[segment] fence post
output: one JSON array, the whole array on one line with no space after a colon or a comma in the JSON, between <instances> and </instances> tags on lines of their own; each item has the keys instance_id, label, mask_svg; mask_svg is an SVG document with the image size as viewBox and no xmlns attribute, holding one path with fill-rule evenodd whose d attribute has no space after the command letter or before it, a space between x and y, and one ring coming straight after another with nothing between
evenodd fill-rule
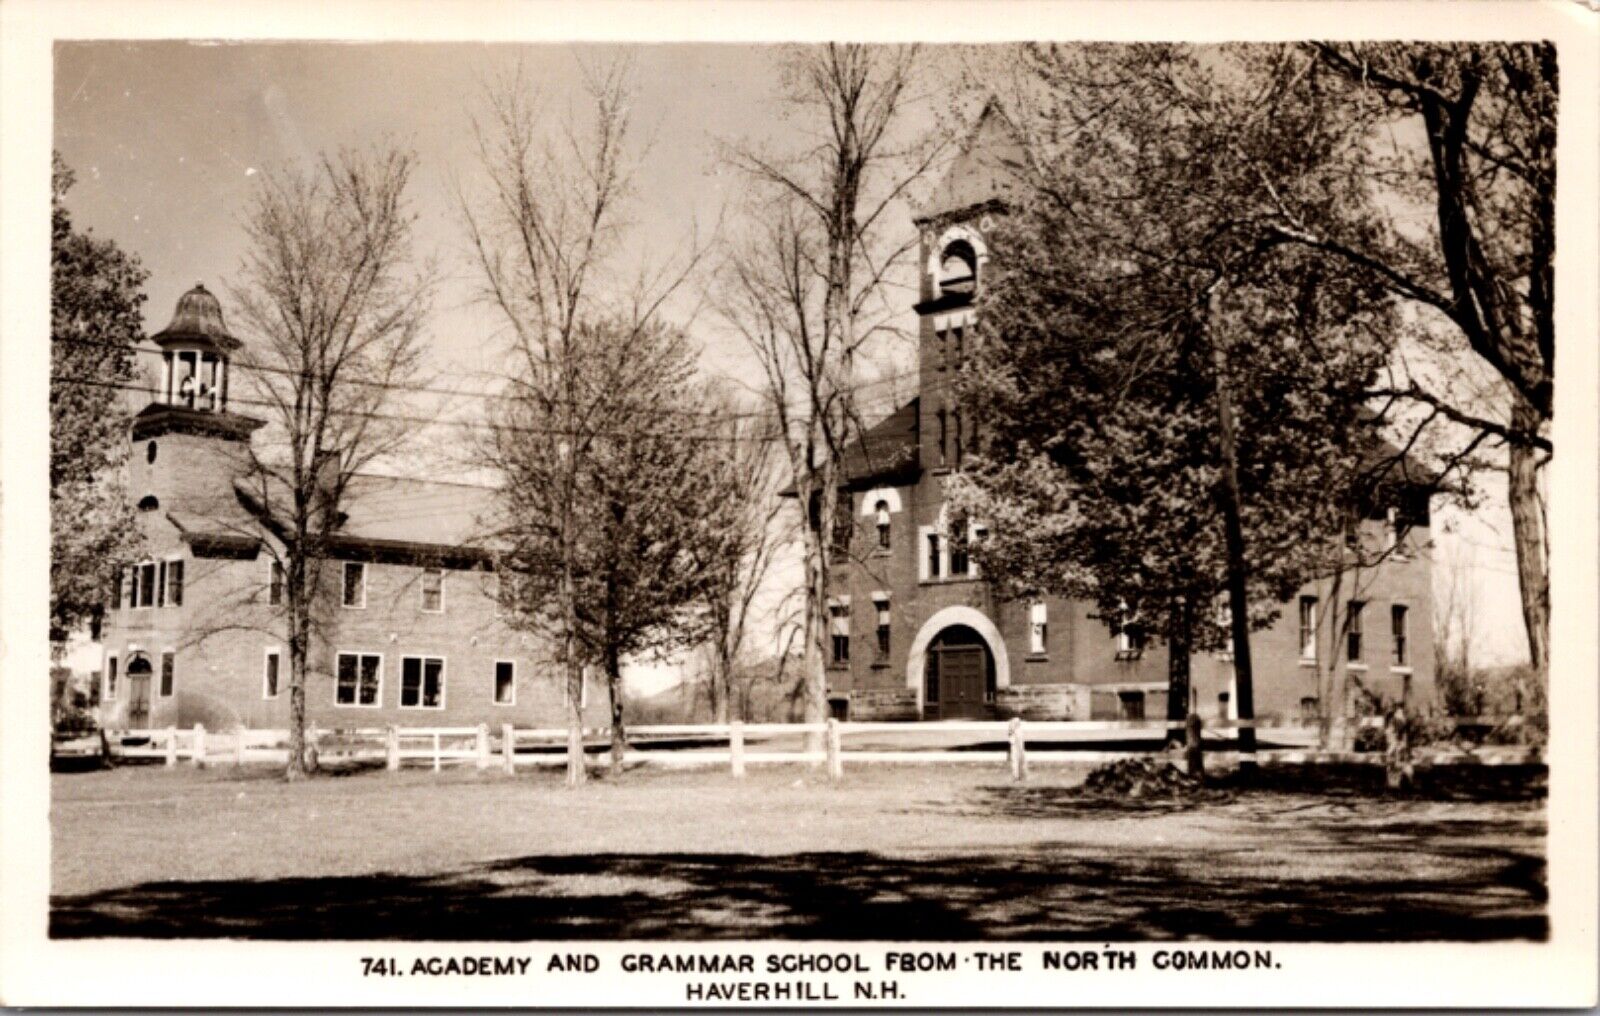
<instances>
[{"instance_id":1,"label":"fence post","mask_svg":"<svg viewBox=\"0 0 1600 1016\"><path fill-rule=\"evenodd\" d=\"M490 759L490 749L487 723L479 723L477 731L477 769L481 771L486 769L489 765Z\"/></svg>"},{"instance_id":2,"label":"fence post","mask_svg":"<svg viewBox=\"0 0 1600 1016\"><path fill-rule=\"evenodd\" d=\"M441 759L440 755L441 747L440 734L436 731L432 735L433 749L433 771L437 773L441 770Z\"/></svg>"},{"instance_id":3,"label":"fence post","mask_svg":"<svg viewBox=\"0 0 1600 1016\"><path fill-rule=\"evenodd\" d=\"M204 768L206 763L207 741L205 726L200 723L195 723L193 730L193 741L191 761L196 768Z\"/></svg>"},{"instance_id":4,"label":"fence post","mask_svg":"<svg viewBox=\"0 0 1600 1016\"><path fill-rule=\"evenodd\" d=\"M1191 778L1202 779L1204 775L1204 768L1202 740L1203 721L1197 712L1190 712L1186 718L1185 731L1185 760L1187 773Z\"/></svg>"},{"instance_id":5,"label":"fence post","mask_svg":"<svg viewBox=\"0 0 1600 1016\"><path fill-rule=\"evenodd\" d=\"M730 756L732 777L741 778L745 776L744 744L743 721L735 720L730 725Z\"/></svg>"},{"instance_id":6,"label":"fence post","mask_svg":"<svg viewBox=\"0 0 1600 1016\"><path fill-rule=\"evenodd\" d=\"M513 724L507 723L502 725L502 748L504 769L507 774L515 774L515 737Z\"/></svg>"},{"instance_id":7,"label":"fence post","mask_svg":"<svg viewBox=\"0 0 1600 1016\"><path fill-rule=\"evenodd\" d=\"M391 724L386 727L386 770L395 771L399 770L401 762L398 729L395 725Z\"/></svg>"},{"instance_id":8,"label":"fence post","mask_svg":"<svg viewBox=\"0 0 1600 1016\"><path fill-rule=\"evenodd\" d=\"M839 726L836 718L830 716L826 722L826 742L827 768L830 779L837 781L842 780L842 762Z\"/></svg>"},{"instance_id":9,"label":"fence post","mask_svg":"<svg viewBox=\"0 0 1600 1016\"><path fill-rule=\"evenodd\" d=\"M1025 750L1025 742L1022 730L1022 721L1020 717L1013 717L1009 723L1009 758L1012 780L1017 781L1024 781L1027 776L1027 768Z\"/></svg>"},{"instance_id":10,"label":"fence post","mask_svg":"<svg viewBox=\"0 0 1600 1016\"><path fill-rule=\"evenodd\" d=\"M166 733L167 739L166 743L165 766L170 767L176 766L178 749L178 732L176 727L168 727Z\"/></svg>"}]
</instances>

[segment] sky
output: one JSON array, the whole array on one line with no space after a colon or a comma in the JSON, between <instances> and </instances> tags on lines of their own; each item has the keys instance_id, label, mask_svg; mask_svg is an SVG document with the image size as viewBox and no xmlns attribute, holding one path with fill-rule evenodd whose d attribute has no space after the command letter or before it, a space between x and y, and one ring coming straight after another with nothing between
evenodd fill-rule
<instances>
[{"instance_id":1,"label":"sky","mask_svg":"<svg viewBox=\"0 0 1600 1016\"><path fill-rule=\"evenodd\" d=\"M792 145L796 126L780 101L779 56L773 47L753 45L558 46L554 45L120 42L57 44L54 87L56 147L78 176L65 202L76 222L137 255L149 271L146 332L164 328L180 295L198 282L221 294L246 252L242 216L263 171L316 159L320 152L390 143L414 150L418 165L411 189L419 253L437 260L442 280L429 324L431 367L444 386L479 391L499 373L501 336L497 320L474 300L472 267L465 248L459 199L480 181L472 123L483 110L486 89L518 72L552 123L583 109L584 69L623 56L633 65L634 119L642 149L638 199L630 208L627 256L640 261L668 259L724 229L742 183L718 156L720 142ZM1458 567L1468 571L1479 620L1476 645L1484 662L1508 661L1525 653L1503 497L1492 489L1477 515L1440 511L1436 526L1436 574ZM754 366L742 344L702 313L694 326L706 373L748 381ZM910 238L909 208L901 215ZM688 298L674 309L689 314Z\"/></svg>"}]
</instances>

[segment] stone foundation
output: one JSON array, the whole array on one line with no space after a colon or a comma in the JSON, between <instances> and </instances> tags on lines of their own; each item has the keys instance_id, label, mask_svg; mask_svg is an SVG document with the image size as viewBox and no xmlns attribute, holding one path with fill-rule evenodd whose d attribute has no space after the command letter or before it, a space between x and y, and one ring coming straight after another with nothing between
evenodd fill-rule
<instances>
[{"instance_id":1,"label":"stone foundation","mask_svg":"<svg viewBox=\"0 0 1600 1016\"><path fill-rule=\"evenodd\" d=\"M857 689L850 694L848 718L853 721L892 721L920 719L915 692L907 689L887 690L875 690Z\"/></svg>"},{"instance_id":2,"label":"stone foundation","mask_svg":"<svg viewBox=\"0 0 1600 1016\"><path fill-rule=\"evenodd\" d=\"M1088 688L1072 684L1051 684L1014 686L996 689L996 716L1003 719L1019 717L1025 720L1068 720L1088 718Z\"/></svg>"}]
</instances>

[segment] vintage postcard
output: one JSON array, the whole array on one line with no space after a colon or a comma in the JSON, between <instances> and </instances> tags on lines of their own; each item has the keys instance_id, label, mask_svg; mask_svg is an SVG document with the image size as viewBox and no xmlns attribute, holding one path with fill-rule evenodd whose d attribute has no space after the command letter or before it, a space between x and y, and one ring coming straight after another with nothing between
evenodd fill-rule
<instances>
[{"instance_id":1,"label":"vintage postcard","mask_svg":"<svg viewBox=\"0 0 1600 1016\"><path fill-rule=\"evenodd\" d=\"M1591 1006L1596 1003L1597 213L1600 14L1581 3L445 3L12 3L0 7L3 350L0 1002L31 1006L455 1006L576 1007Z\"/></svg>"}]
</instances>

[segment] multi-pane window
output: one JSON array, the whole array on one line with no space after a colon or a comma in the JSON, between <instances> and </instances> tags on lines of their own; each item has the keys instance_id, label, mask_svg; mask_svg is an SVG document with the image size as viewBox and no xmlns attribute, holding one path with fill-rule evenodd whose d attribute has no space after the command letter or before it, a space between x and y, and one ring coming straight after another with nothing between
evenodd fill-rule
<instances>
[{"instance_id":1,"label":"multi-pane window","mask_svg":"<svg viewBox=\"0 0 1600 1016\"><path fill-rule=\"evenodd\" d=\"M426 612L442 612L444 608L443 569L437 568L424 568L422 575L422 609Z\"/></svg>"},{"instance_id":2,"label":"multi-pane window","mask_svg":"<svg viewBox=\"0 0 1600 1016\"><path fill-rule=\"evenodd\" d=\"M276 606L284 603L285 571L281 561L274 559L269 563L269 605Z\"/></svg>"},{"instance_id":3,"label":"multi-pane window","mask_svg":"<svg viewBox=\"0 0 1600 1016\"><path fill-rule=\"evenodd\" d=\"M157 583L157 568L155 562L146 562L137 566L134 573L135 577L134 600L133 607L138 608L148 608L156 605Z\"/></svg>"},{"instance_id":4,"label":"multi-pane window","mask_svg":"<svg viewBox=\"0 0 1600 1016\"><path fill-rule=\"evenodd\" d=\"M941 574L941 542L940 535L936 532L929 532L926 537L926 570L928 578L937 579Z\"/></svg>"},{"instance_id":5,"label":"multi-pane window","mask_svg":"<svg viewBox=\"0 0 1600 1016\"><path fill-rule=\"evenodd\" d=\"M339 653L337 663L336 704L343 706L375 707L380 705L380 698L382 674L382 657L377 654L351 653Z\"/></svg>"},{"instance_id":6,"label":"multi-pane window","mask_svg":"<svg viewBox=\"0 0 1600 1016\"><path fill-rule=\"evenodd\" d=\"M115 700L118 694L119 660L116 655L109 655L106 661L106 669L104 699L108 701Z\"/></svg>"},{"instance_id":7,"label":"multi-pane window","mask_svg":"<svg viewBox=\"0 0 1600 1016\"><path fill-rule=\"evenodd\" d=\"M1146 641L1142 629L1128 615L1125 606L1117 612L1114 623L1114 629L1116 641L1116 659L1121 660L1135 660L1141 658Z\"/></svg>"},{"instance_id":8,"label":"multi-pane window","mask_svg":"<svg viewBox=\"0 0 1600 1016\"><path fill-rule=\"evenodd\" d=\"M160 659L160 673L158 691L159 696L163 698L171 697L174 693L175 669L175 653L170 650L162 652Z\"/></svg>"},{"instance_id":9,"label":"multi-pane window","mask_svg":"<svg viewBox=\"0 0 1600 1016\"><path fill-rule=\"evenodd\" d=\"M493 702L498 705L512 705L515 701L515 662L502 660L495 663L493 695Z\"/></svg>"},{"instance_id":10,"label":"multi-pane window","mask_svg":"<svg viewBox=\"0 0 1600 1016\"><path fill-rule=\"evenodd\" d=\"M1365 602L1351 600L1348 607L1347 640L1347 661L1354 663L1361 661L1363 652L1362 631L1362 618Z\"/></svg>"},{"instance_id":11,"label":"multi-pane window","mask_svg":"<svg viewBox=\"0 0 1600 1016\"><path fill-rule=\"evenodd\" d=\"M951 524L949 539L949 575L954 576L966 576L970 570L968 525L964 519Z\"/></svg>"},{"instance_id":12,"label":"multi-pane window","mask_svg":"<svg viewBox=\"0 0 1600 1016\"><path fill-rule=\"evenodd\" d=\"M876 630L877 652L880 659L889 656L891 645L891 614L889 597L886 593L874 597L874 604L876 612Z\"/></svg>"},{"instance_id":13,"label":"multi-pane window","mask_svg":"<svg viewBox=\"0 0 1600 1016\"><path fill-rule=\"evenodd\" d=\"M428 657L402 657L402 680L399 706L409 708L443 709L444 704L444 662L442 658Z\"/></svg>"},{"instance_id":14,"label":"multi-pane window","mask_svg":"<svg viewBox=\"0 0 1600 1016\"><path fill-rule=\"evenodd\" d=\"M265 655L263 686L263 699L274 699L278 697L280 684L280 671L281 661L279 649L268 649Z\"/></svg>"},{"instance_id":15,"label":"multi-pane window","mask_svg":"<svg viewBox=\"0 0 1600 1016\"><path fill-rule=\"evenodd\" d=\"M963 459L963 433L961 412L958 408L951 413L954 445L952 467L959 469Z\"/></svg>"},{"instance_id":16,"label":"multi-pane window","mask_svg":"<svg viewBox=\"0 0 1600 1016\"><path fill-rule=\"evenodd\" d=\"M875 511L878 548L886 550L891 547L891 520L889 508L886 501L880 500L876 503Z\"/></svg>"},{"instance_id":17,"label":"multi-pane window","mask_svg":"<svg viewBox=\"0 0 1600 1016\"><path fill-rule=\"evenodd\" d=\"M936 415L937 423L938 451L939 465L944 465L948 458L948 428L946 409L940 408Z\"/></svg>"},{"instance_id":18,"label":"multi-pane window","mask_svg":"<svg viewBox=\"0 0 1600 1016\"><path fill-rule=\"evenodd\" d=\"M849 663L850 645L850 608L847 601L835 601L829 605L832 654L832 661L836 666Z\"/></svg>"},{"instance_id":19,"label":"multi-pane window","mask_svg":"<svg viewBox=\"0 0 1600 1016\"><path fill-rule=\"evenodd\" d=\"M1408 635L1407 631L1408 619L1408 609L1405 605L1395 604L1391 606L1392 657L1394 666L1408 666Z\"/></svg>"},{"instance_id":20,"label":"multi-pane window","mask_svg":"<svg viewBox=\"0 0 1600 1016\"><path fill-rule=\"evenodd\" d=\"M1035 655L1044 655L1048 650L1048 616L1047 607L1044 602L1036 602L1030 605L1030 652Z\"/></svg>"},{"instance_id":21,"label":"multi-pane window","mask_svg":"<svg viewBox=\"0 0 1600 1016\"><path fill-rule=\"evenodd\" d=\"M364 608L366 604L366 579L365 564L356 562L345 562L343 569L342 603L345 608Z\"/></svg>"},{"instance_id":22,"label":"multi-pane window","mask_svg":"<svg viewBox=\"0 0 1600 1016\"><path fill-rule=\"evenodd\" d=\"M162 604L169 606L182 606L184 582L184 562L180 558L164 562L164 574Z\"/></svg>"},{"instance_id":23,"label":"multi-pane window","mask_svg":"<svg viewBox=\"0 0 1600 1016\"><path fill-rule=\"evenodd\" d=\"M1300 656L1302 660L1312 661L1316 660L1316 616L1317 598L1313 596L1301 596L1298 602L1298 617Z\"/></svg>"}]
</instances>

